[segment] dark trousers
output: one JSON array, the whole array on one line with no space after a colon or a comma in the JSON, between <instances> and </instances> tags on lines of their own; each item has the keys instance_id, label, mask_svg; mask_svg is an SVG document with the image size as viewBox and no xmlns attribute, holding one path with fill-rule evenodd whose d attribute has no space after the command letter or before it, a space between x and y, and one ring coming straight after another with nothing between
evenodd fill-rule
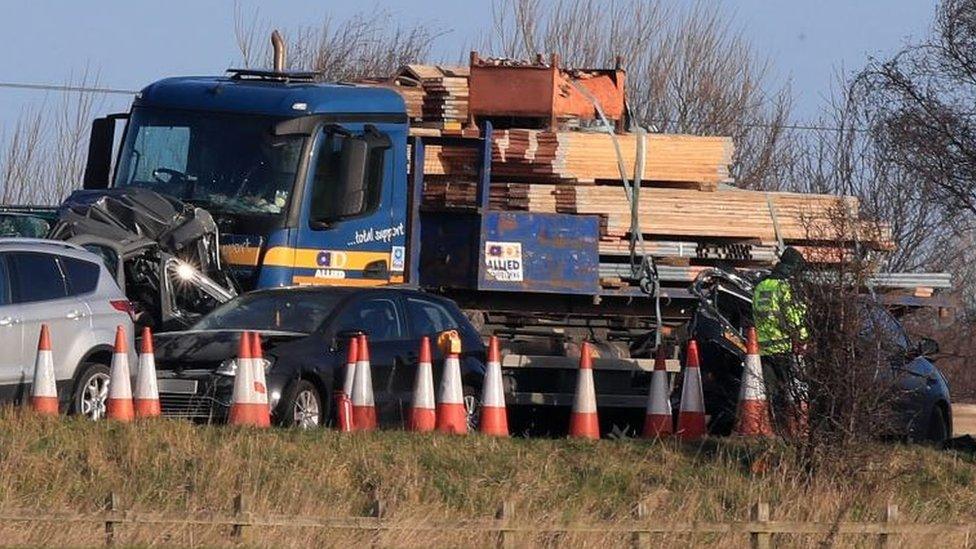
<instances>
[{"instance_id":1,"label":"dark trousers","mask_svg":"<svg viewBox=\"0 0 976 549\"><path fill-rule=\"evenodd\" d=\"M805 400L797 379L798 367L797 357L791 353L765 355L761 357L766 391L772 414L774 426L779 431L787 425L786 420L792 409L795 400Z\"/></svg>"}]
</instances>

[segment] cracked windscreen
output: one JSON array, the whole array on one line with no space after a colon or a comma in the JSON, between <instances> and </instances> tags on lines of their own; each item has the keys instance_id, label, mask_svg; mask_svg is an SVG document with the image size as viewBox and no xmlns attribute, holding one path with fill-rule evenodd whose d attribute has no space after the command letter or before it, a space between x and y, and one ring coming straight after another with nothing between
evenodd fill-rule
<instances>
[{"instance_id":1,"label":"cracked windscreen","mask_svg":"<svg viewBox=\"0 0 976 549\"><path fill-rule=\"evenodd\" d=\"M171 196L218 213L279 214L285 209L294 185L304 139L299 136L274 136L273 127L283 119L278 117L150 108L137 108L132 112L116 174L116 187L138 186Z\"/></svg>"}]
</instances>

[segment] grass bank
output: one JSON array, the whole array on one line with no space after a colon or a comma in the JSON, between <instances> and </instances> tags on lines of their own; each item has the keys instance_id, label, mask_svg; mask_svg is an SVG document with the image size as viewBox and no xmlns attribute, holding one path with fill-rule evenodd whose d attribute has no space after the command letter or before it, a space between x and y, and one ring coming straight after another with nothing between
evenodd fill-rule
<instances>
[{"instance_id":1,"label":"grass bank","mask_svg":"<svg viewBox=\"0 0 976 549\"><path fill-rule=\"evenodd\" d=\"M888 502L900 504L903 521L956 522L976 520L976 466L973 457L899 445L878 446L870 465L853 474L839 456L835 470L823 471L811 481L792 467L780 447L729 440L708 441L701 444L634 441L498 440L481 437L418 436L396 431L345 436L329 431L254 431L163 421L126 425L40 418L9 409L0 411L0 509L12 507L78 511L96 511L110 490L118 493L123 508L151 511L209 510L230 511L234 495L243 490L254 513L320 516L358 516L367 513L376 497L384 501L390 518L408 524L432 519L491 518L502 500L514 503L516 523L615 521L630 518L635 502L643 501L653 521L745 519L750 505L760 499L771 503L774 520L878 520ZM0 544L92 545L100 542L103 533L95 526L44 524L32 526L0 524ZM119 542L146 544L227 544L225 532L205 527L186 527L121 528ZM268 531L251 538L256 545L343 545L365 540L356 532ZM385 533L380 545L444 546L491 544L472 534ZM533 539L525 542L598 546L623 541L595 533L578 539ZM687 537L655 538L663 546L685 546ZM740 538L695 538L721 545L744 543ZM754 473L759 458L767 465L765 473Z\"/></svg>"}]
</instances>

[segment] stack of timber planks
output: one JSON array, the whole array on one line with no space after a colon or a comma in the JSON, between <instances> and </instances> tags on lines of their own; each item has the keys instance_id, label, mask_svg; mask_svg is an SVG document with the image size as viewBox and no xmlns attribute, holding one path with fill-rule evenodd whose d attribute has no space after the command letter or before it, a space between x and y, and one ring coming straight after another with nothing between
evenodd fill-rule
<instances>
[{"instance_id":1,"label":"stack of timber planks","mask_svg":"<svg viewBox=\"0 0 976 549\"><path fill-rule=\"evenodd\" d=\"M393 76L393 81L399 85L393 88L400 92L407 104L408 113L415 126L439 129L460 129L468 119L468 107L469 91L468 87L469 73L468 67L454 67L411 64L403 67Z\"/></svg>"},{"instance_id":2,"label":"stack of timber planks","mask_svg":"<svg viewBox=\"0 0 976 549\"><path fill-rule=\"evenodd\" d=\"M501 178L540 182L570 182L577 183L620 182L620 169L613 138L605 132L551 131L524 129L509 129L494 131L492 149L492 173ZM733 146L730 137L648 134L646 138L644 167L641 179L659 184L714 191L719 184L730 181L729 166L732 162ZM469 148L434 147L428 147L425 159L425 173L433 175L458 175L469 173L477 163L477 153ZM615 135L628 179L634 176L638 137L632 133Z\"/></svg>"},{"instance_id":3,"label":"stack of timber planks","mask_svg":"<svg viewBox=\"0 0 976 549\"><path fill-rule=\"evenodd\" d=\"M644 252L674 271L671 282L683 284L701 268L714 265L754 268L770 267L776 260L776 247L781 243L797 246L811 262L830 264L852 256L852 240L876 249L889 249L891 239L885 228L859 219L858 200L848 197L735 189L730 171L734 153L732 138L721 136L646 134L636 224L632 225L631 202L621 177L621 160L627 179L634 180L642 136L632 133L609 133L566 126L553 127L546 119L531 127L504 127L493 131L489 209L594 216L600 218L599 248L602 286L615 289L633 287L636 283L629 274L634 225L645 242ZM413 136L480 137L481 131L471 123L467 103L470 95L468 68L410 65L400 70L394 79L407 104ZM470 147L426 145L422 209L430 211L472 211L477 205L478 151Z\"/></svg>"}]
</instances>

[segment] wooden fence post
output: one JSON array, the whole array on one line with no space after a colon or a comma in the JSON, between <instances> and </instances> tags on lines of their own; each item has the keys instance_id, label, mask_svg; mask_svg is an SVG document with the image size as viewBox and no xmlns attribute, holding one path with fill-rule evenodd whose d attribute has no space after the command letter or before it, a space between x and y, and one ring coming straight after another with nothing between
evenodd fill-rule
<instances>
[{"instance_id":1,"label":"wooden fence post","mask_svg":"<svg viewBox=\"0 0 976 549\"><path fill-rule=\"evenodd\" d=\"M105 531L105 544L109 546L113 545L115 540L115 528L114 515L118 508L118 501L117 496L114 491L109 493L106 499L106 509L109 514L109 518L106 519L104 527Z\"/></svg>"},{"instance_id":2,"label":"wooden fence post","mask_svg":"<svg viewBox=\"0 0 976 549\"><path fill-rule=\"evenodd\" d=\"M234 539L239 542L244 540L245 528L247 520L245 516L248 510L247 502L243 492L241 492L234 498L234 512L238 522L232 526L231 534Z\"/></svg>"},{"instance_id":3,"label":"wooden fence post","mask_svg":"<svg viewBox=\"0 0 976 549\"><path fill-rule=\"evenodd\" d=\"M752 507L750 515L751 522L765 523L770 520L770 508L768 503L762 502L758 502ZM760 532L755 531L751 533L751 547L754 549L771 549L771 534L765 531Z\"/></svg>"},{"instance_id":4,"label":"wooden fence post","mask_svg":"<svg viewBox=\"0 0 976 549\"><path fill-rule=\"evenodd\" d=\"M382 499L375 498L370 509L369 516L376 518L378 522L387 515L387 511L385 503ZM381 547L383 546L381 537L384 529L378 528L374 530L373 537L373 547Z\"/></svg>"},{"instance_id":5,"label":"wooden fence post","mask_svg":"<svg viewBox=\"0 0 976 549\"><path fill-rule=\"evenodd\" d=\"M514 505L509 501L505 501L500 506L496 514L496 518L499 522L499 526L497 542L497 546L501 549L507 549L515 547L514 533L508 529L508 523L513 518L514 512Z\"/></svg>"},{"instance_id":6,"label":"wooden fence post","mask_svg":"<svg viewBox=\"0 0 976 549\"><path fill-rule=\"evenodd\" d=\"M888 504L886 508L885 517L886 526L894 523L899 520L899 510L897 505L892 504ZM878 544L879 548L885 549L891 546L891 539L896 536L886 532L879 535Z\"/></svg>"},{"instance_id":7,"label":"wooden fence post","mask_svg":"<svg viewBox=\"0 0 976 549\"><path fill-rule=\"evenodd\" d=\"M185 478L184 487L184 506L188 515L192 513L194 508L195 476L195 461L192 459L186 459L184 462L184 474ZM187 526L185 531L186 537L186 544L191 547L195 545L194 540L194 532L192 527Z\"/></svg>"},{"instance_id":8,"label":"wooden fence post","mask_svg":"<svg viewBox=\"0 0 976 549\"><path fill-rule=\"evenodd\" d=\"M645 549L651 547L651 537L650 532L637 531L632 534L632 544L635 549ZM638 520L638 528L643 526L643 524L648 515L647 510L647 505L642 501L637 503L634 509L634 517L637 522Z\"/></svg>"}]
</instances>

